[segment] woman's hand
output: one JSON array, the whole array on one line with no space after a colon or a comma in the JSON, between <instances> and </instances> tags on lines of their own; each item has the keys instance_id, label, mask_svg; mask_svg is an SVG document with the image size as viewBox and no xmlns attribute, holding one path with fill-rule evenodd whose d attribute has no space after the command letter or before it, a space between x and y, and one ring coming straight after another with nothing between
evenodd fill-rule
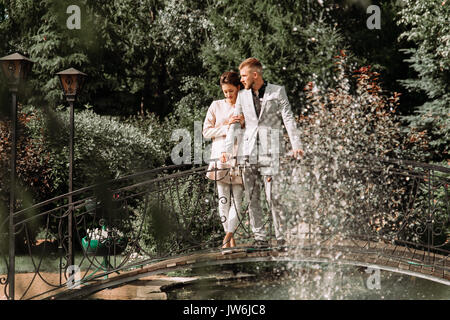
<instances>
[{"instance_id":1,"label":"woman's hand","mask_svg":"<svg viewBox=\"0 0 450 320\"><path fill-rule=\"evenodd\" d=\"M303 157L304 155L304 151L301 149L296 149L298 150L293 150L293 157L297 159L299 159Z\"/></svg>"},{"instance_id":2,"label":"woman's hand","mask_svg":"<svg viewBox=\"0 0 450 320\"><path fill-rule=\"evenodd\" d=\"M228 124L236 123L240 123L242 129L244 127L245 123L245 119L243 114L238 115L240 116L233 116L228 120Z\"/></svg>"},{"instance_id":3,"label":"woman's hand","mask_svg":"<svg viewBox=\"0 0 450 320\"><path fill-rule=\"evenodd\" d=\"M224 152L222 152L222 154L220 158L220 160L222 163L226 163L228 160L230 156L228 153Z\"/></svg>"}]
</instances>

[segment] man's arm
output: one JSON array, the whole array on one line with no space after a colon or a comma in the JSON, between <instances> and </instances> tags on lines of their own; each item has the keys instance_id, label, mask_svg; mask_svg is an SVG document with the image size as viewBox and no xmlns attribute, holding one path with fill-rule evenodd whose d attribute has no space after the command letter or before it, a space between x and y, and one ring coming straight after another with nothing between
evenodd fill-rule
<instances>
[{"instance_id":1,"label":"man's arm","mask_svg":"<svg viewBox=\"0 0 450 320\"><path fill-rule=\"evenodd\" d=\"M282 119L288 134L294 153L294 157L299 156L303 156L303 151L301 145L299 133L296 123L295 118L292 111L284 86L282 86L280 92L279 103L280 101Z\"/></svg>"}]
</instances>

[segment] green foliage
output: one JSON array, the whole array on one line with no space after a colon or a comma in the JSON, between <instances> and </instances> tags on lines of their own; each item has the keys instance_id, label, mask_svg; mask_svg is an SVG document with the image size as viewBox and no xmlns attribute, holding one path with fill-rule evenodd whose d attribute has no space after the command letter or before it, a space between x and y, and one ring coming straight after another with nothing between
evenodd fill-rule
<instances>
[{"instance_id":1,"label":"green foliage","mask_svg":"<svg viewBox=\"0 0 450 320\"><path fill-rule=\"evenodd\" d=\"M170 159L170 155L171 151L175 145L177 141L171 141L171 136L174 129L180 128L180 124L176 122L175 117L167 117L161 120L153 113L146 112L123 119L123 122L136 128L145 136L159 146L159 156L164 159L166 164L173 164ZM188 125L192 127L192 124Z\"/></svg>"},{"instance_id":2,"label":"green foliage","mask_svg":"<svg viewBox=\"0 0 450 320\"><path fill-rule=\"evenodd\" d=\"M359 159L378 158L410 159L419 161L423 160L426 154L427 141L424 136L419 135L412 137L402 131L399 119L396 115L400 97L400 93L395 93L390 97L383 94L382 88L378 83L379 73L372 71L370 67L362 67L358 69L353 69L348 66L348 61L345 52L342 52L336 61L338 85L334 88L320 89L314 82L310 82L307 87L307 93L308 103L305 111L300 118L300 122L303 129L302 139L311 149L306 152L310 154L327 155L331 157L335 154L345 158L355 158Z\"/></svg>"},{"instance_id":3,"label":"green foliage","mask_svg":"<svg viewBox=\"0 0 450 320\"><path fill-rule=\"evenodd\" d=\"M409 126L404 131L411 132L415 131L422 134L428 136L430 140L429 145L430 159L435 162L441 162L444 166L449 164L445 161L450 159L449 155L450 149L449 150L450 142L450 104L449 106L450 101L446 104L441 101L432 101L434 102L427 103L417 109L414 115L402 117L408 122Z\"/></svg>"},{"instance_id":4,"label":"green foliage","mask_svg":"<svg viewBox=\"0 0 450 320\"><path fill-rule=\"evenodd\" d=\"M36 121L34 115L23 112L19 108L17 125L16 148L16 181L14 194L15 198L14 206L16 211L48 199L51 195L53 182L52 171L50 164L49 154L45 148L41 136L33 136L31 130L26 126L31 122ZM11 153L12 149L11 130L11 121L8 121L0 119L0 223L2 226L0 232L5 232L7 228L7 218L9 214L10 204L11 180ZM24 245L26 237L25 231L22 230L16 234L16 244L18 250L24 250ZM37 230L39 223L37 219L32 219L26 231L32 237ZM7 242L5 239L0 247L0 251L5 252L7 246ZM29 212L25 218L31 218L33 213Z\"/></svg>"},{"instance_id":5,"label":"green foliage","mask_svg":"<svg viewBox=\"0 0 450 320\"><path fill-rule=\"evenodd\" d=\"M8 17L0 22L0 32L3 41L0 45L0 52L20 51L31 57L35 62L32 80L33 93L29 102L33 104L49 104L55 106L60 103L62 96L56 73L72 66L89 75L87 85L80 99L82 103L90 102L98 113L120 115L136 114L139 110L148 110L163 116L170 112L174 102L180 99L182 95L178 89L182 76L198 69L200 62L195 50L203 37L201 15L203 5L194 1L168 1L149 0L139 1L127 0L123 1L63 0L59 1L41 0L37 6L28 0L8 1L0 0L0 10L8 12ZM66 12L68 5L77 5L81 10L81 29L68 30L66 22L70 15Z\"/></svg>"},{"instance_id":6,"label":"green foliage","mask_svg":"<svg viewBox=\"0 0 450 320\"><path fill-rule=\"evenodd\" d=\"M439 162L449 158L449 150L450 128L449 124L450 112L450 27L448 22L450 18L450 6L448 2L419 0L415 1L404 0L405 6L399 14L399 24L409 28L400 36L412 43L413 47L403 50L409 57L407 61L415 72L413 77L401 82L407 89L426 93L427 100L424 104L417 107L414 114L404 117L410 127L416 130L426 132L431 139L431 161Z\"/></svg>"},{"instance_id":7,"label":"green foliage","mask_svg":"<svg viewBox=\"0 0 450 320\"><path fill-rule=\"evenodd\" d=\"M71 4L80 6L83 1L52 1L44 0L39 4L47 10L41 16L39 26L35 33L26 35L29 39L29 51L32 58L35 62L34 69L35 76L30 80L43 100L55 105L62 100L62 91L56 73L72 66L79 69L89 61L88 54L89 54L88 47L92 47L92 43L88 40L92 33L86 31L93 29L81 30L69 30L66 25L66 20L69 16L66 12L67 7ZM84 9L81 13L84 19L83 23L88 24ZM43 102L41 101L32 99L31 102ZM86 72L90 70L82 70Z\"/></svg>"},{"instance_id":8,"label":"green foliage","mask_svg":"<svg viewBox=\"0 0 450 320\"><path fill-rule=\"evenodd\" d=\"M28 122L36 121L33 116L19 111L18 116L18 130L16 152L16 170L18 179L17 183L21 186L20 188L22 193L29 193L33 195L34 201L44 200L50 191L52 182L51 175L51 168L49 164L49 155L44 148L41 137L37 136L33 137L30 131L27 127ZM9 205L9 197L11 177L11 168L10 163L12 146L10 133L11 127L11 121L0 121L0 201Z\"/></svg>"},{"instance_id":9,"label":"green foliage","mask_svg":"<svg viewBox=\"0 0 450 320\"><path fill-rule=\"evenodd\" d=\"M307 110L300 118L300 123L302 142L305 153L305 161L299 171L299 187L290 194L286 192L284 196L290 197L295 210L306 215L322 230L337 232L386 233L396 229L404 211L401 206L407 194L404 179L385 173L389 166L378 160L389 158L422 160L425 155L427 144L425 137L418 135L413 138L402 131L396 113L399 97L396 92L390 97L384 94L378 83L378 74L366 66L355 70L348 66L345 53L342 53L336 63L337 67L336 76L338 83L336 87L320 90L313 82L307 86ZM293 179L288 173L284 184L288 187ZM290 203L287 198L283 203ZM374 171L378 166L379 172Z\"/></svg>"},{"instance_id":10,"label":"green foliage","mask_svg":"<svg viewBox=\"0 0 450 320\"><path fill-rule=\"evenodd\" d=\"M212 101L223 97L219 84L219 77L225 71L233 70L237 72L240 62L251 56L255 56L263 63L265 79L271 82L281 84L286 87L293 109L298 112L303 108L305 101L303 90L306 83L312 79L325 85L335 82L331 75L333 66L332 59L344 45L337 29L325 23L327 11L315 1L306 1L302 2L292 1L282 2L268 0L264 1L214 1L207 6L204 15L207 19L203 23L207 39L199 44L203 72L197 75L189 73L184 76L180 88L184 95L176 104L173 114L180 127L191 128L193 121L203 121L206 111Z\"/></svg>"},{"instance_id":11,"label":"green foliage","mask_svg":"<svg viewBox=\"0 0 450 320\"><path fill-rule=\"evenodd\" d=\"M161 148L157 142L146 136L136 128L128 124L121 123L109 117L101 116L90 110L75 113L74 180L74 189L93 184L97 182L112 179L145 169L157 167L163 164ZM47 111L47 115L41 110L31 107L30 111L37 115L38 121L29 124L34 136L44 135L43 145L49 156L49 165L52 169L51 172L53 192L60 193L67 193L69 141L69 115L67 111L61 111L54 113Z\"/></svg>"},{"instance_id":12,"label":"green foliage","mask_svg":"<svg viewBox=\"0 0 450 320\"><path fill-rule=\"evenodd\" d=\"M333 23L340 32L347 46L353 54L353 58L358 65L371 66L372 70L376 71L380 73L379 80L384 89L389 92L402 92L402 97L398 110L402 114L410 111L412 105L422 98L420 94L409 92L404 92L404 88L398 82L399 79L405 79L408 75L408 65L404 60L404 55L398 50L408 45L403 41L398 41L398 37L406 29L402 26L397 25L396 21L398 13L402 8L402 0L374 0L368 1L340 0L335 2L335 9L330 12L332 18L330 23ZM377 5L380 9L380 29L367 29L367 19L372 15L367 13L367 7L370 5Z\"/></svg>"},{"instance_id":13,"label":"green foliage","mask_svg":"<svg viewBox=\"0 0 450 320\"><path fill-rule=\"evenodd\" d=\"M133 222L135 230L142 231L139 241L139 246L151 255L155 253L166 255L179 253L180 251L197 250L217 246L223 237L223 231L217 211L218 205L218 199L213 197L215 185L211 183L202 175L191 174L183 177L175 177L159 181L155 193L150 193L140 203L136 211L136 218Z\"/></svg>"}]
</instances>

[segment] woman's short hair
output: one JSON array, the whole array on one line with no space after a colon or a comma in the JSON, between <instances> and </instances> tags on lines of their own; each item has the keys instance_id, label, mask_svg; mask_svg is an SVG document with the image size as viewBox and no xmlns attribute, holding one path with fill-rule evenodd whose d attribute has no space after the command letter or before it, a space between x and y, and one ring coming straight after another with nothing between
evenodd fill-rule
<instances>
[{"instance_id":1,"label":"woman's short hair","mask_svg":"<svg viewBox=\"0 0 450 320\"><path fill-rule=\"evenodd\" d=\"M241 87L240 77L238 73L233 71L227 71L222 74L220 78L220 86L224 85L225 84L230 84L235 86L238 87L239 90Z\"/></svg>"}]
</instances>

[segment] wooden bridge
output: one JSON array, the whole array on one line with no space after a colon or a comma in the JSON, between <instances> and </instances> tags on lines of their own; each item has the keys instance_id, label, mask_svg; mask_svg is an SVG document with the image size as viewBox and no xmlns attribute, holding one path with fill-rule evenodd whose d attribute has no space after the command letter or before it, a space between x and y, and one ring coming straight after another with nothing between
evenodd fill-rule
<instances>
[{"instance_id":1,"label":"wooden bridge","mask_svg":"<svg viewBox=\"0 0 450 320\"><path fill-rule=\"evenodd\" d=\"M5 296L10 299L71 299L84 297L104 289L122 285L144 277L184 268L266 261L313 263L329 263L378 268L450 285L449 239L450 225L450 205L448 187L450 180L450 169L409 162L388 161L383 163L357 164L344 168L339 174L352 177L357 184L350 186L356 191L345 196L352 206L340 211L339 219L319 206L301 207L301 221L313 228L291 242L285 251L278 248L256 249L243 244L230 253L224 255L220 249L223 233L217 211L218 202L215 184L205 180L206 167L173 166L155 169L109 182L99 186L91 186L17 211L14 216L16 234L25 237L27 248L26 252L33 261L34 272L23 284L11 286L21 275L10 268L7 275L0 277L0 285L4 286ZM48 246L36 254L32 237L32 227L37 221L46 228L46 234L53 234L53 249ZM252 237L245 208L243 208L236 236L241 243L247 243ZM59 260L58 279L50 279L43 268L48 259ZM83 267L79 289L69 289L73 279L68 271L70 266ZM95 239L89 231L96 226L108 235L101 247L93 244ZM303 194L307 199L317 197L319 181L310 180ZM68 219L73 219L74 230L69 234ZM298 213L293 212L291 223L296 224ZM302 163L301 173L312 169ZM270 214L265 227L271 232ZM138 253L143 259L137 262L132 258ZM38 283L45 284L45 289L35 289ZM75 253L83 255L74 260Z\"/></svg>"}]
</instances>

